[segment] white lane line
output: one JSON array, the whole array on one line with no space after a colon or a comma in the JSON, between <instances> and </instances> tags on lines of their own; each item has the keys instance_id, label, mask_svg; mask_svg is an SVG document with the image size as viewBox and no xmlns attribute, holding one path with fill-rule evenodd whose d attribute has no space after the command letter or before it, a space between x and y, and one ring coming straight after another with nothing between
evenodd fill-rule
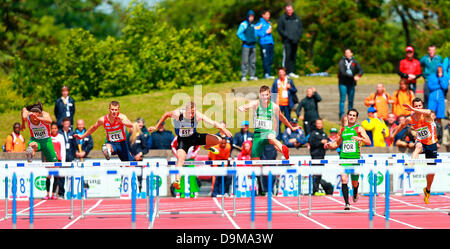
<instances>
[{"instance_id":1,"label":"white lane line","mask_svg":"<svg viewBox=\"0 0 450 249\"><path fill-rule=\"evenodd\" d=\"M420 208L429 210L433 210L434 209L430 208L414 204L410 203L397 199L396 199L392 197L389 198L396 201L397 201L406 205ZM444 213L448 213L446 212L441 212ZM434 208L437 209L439 208Z\"/></svg>"},{"instance_id":2,"label":"white lane line","mask_svg":"<svg viewBox=\"0 0 450 249\"><path fill-rule=\"evenodd\" d=\"M307 216L303 214L301 214L299 215L305 218L322 227L326 229L330 229L331 228L327 226ZM272 200L277 203L281 206L286 208L291 211L292 211L294 210L280 202L274 198L272 196Z\"/></svg>"},{"instance_id":3,"label":"white lane line","mask_svg":"<svg viewBox=\"0 0 450 249\"><path fill-rule=\"evenodd\" d=\"M236 229L240 229L240 228L237 224L231 217L225 209L224 211L225 215L232 224ZM222 210L223 210L216 197L213 197L213 199L216 205Z\"/></svg>"},{"instance_id":4,"label":"white lane line","mask_svg":"<svg viewBox=\"0 0 450 249\"><path fill-rule=\"evenodd\" d=\"M81 219L81 215L79 216L68 224L61 229L66 229L68 228L80 219ZM98 206L103 200L104 199L100 199L97 203L85 212L86 213L88 213Z\"/></svg>"},{"instance_id":5,"label":"white lane line","mask_svg":"<svg viewBox=\"0 0 450 249\"><path fill-rule=\"evenodd\" d=\"M35 207L36 207L46 202L48 200L43 200L38 203L32 206ZM26 208L16 213L19 214L20 214L24 212L29 210L31 208L27 207L29 208ZM1 217L0 222L5 220L5 216L4 218L2 218Z\"/></svg>"},{"instance_id":6,"label":"white lane line","mask_svg":"<svg viewBox=\"0 0 450 249\"><path fill-rule=\"evenodd\" d=\"M391 221L393 221L399 223L403 225L408 226L412 228L419 229L423 229L421 228L407 223L391 218L388 219ZM345 205L345 203L337 200L331 197L326 196L328 197L327 198L339 203L343 205ZM385 216L381 215L380 215L376 213L375 215L380 217L385 218ZM354 207L353 208L360 210L362 209L355 207Z\"/></svg>"}]
</instances>

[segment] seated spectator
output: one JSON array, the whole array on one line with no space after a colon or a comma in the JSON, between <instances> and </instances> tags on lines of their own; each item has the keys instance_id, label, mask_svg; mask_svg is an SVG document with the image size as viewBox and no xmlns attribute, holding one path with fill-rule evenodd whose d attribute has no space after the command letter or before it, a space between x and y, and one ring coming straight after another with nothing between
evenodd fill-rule
<instances>
[{"instance_id":1,"label":"seated spectator","mask_svg":"<svg viewBox=\"0 0 450 249\"><path fill-rule=\"evenodd\" d=\"M246 120L241 123L241 130L234 135L233 138L233 146L241 148L243 144L246 141L251 141L253 138L253 133L249 132L249 122Z\"/></svg>"},{"instance_id":2,"label":"seated spectator","mask_svg":"<svg viewBox=\"0 0 450 249\"><path fill-rule=\"evenodd\" d=\"M231 146L228 142L225 136L221 136L222 138L221 142L217 145L213 146L215 148L220 152L218 154L214 154L210 151L208 155L209 160L228 160L230 157L231 150ZM213 176L212 181L212 197L221 197L222 182L221 177L217 177ZM229 196L232 177L232 176L228 175L224 177L224 194Z\"/></svg>"},{"instance_id":3,"label":"seated spectator","mask_svg":"<svg viewBox=\"0 0 450 249\"><path fill-rule=\"evenodd\" d=\"M389 112L388 117L386 124L389 130L389 134L391 134L393 130L393 129L397 127L396 120L397 119L395 115L396 114L390 113ZM389 138L391 137L387 137L386 140L387 145L388 147L393 146L394 142L394 141Z\"/></svg>"},{"instance_id":4,"label":"seated spectator","mask_svg":"<svg viewBox=\"0 0 450 249\"><path fill-rule=\"evenodd\" d=\"M392 106L392 112L398 117L403 116L401 115L407 116L411 115L411 112L405 109L403 105L403 104L407 104L411 105L412 101L415 97L414 92L410 90L406 79L401 79L399 85L399 89L394 92L393 97L394 102Z\"/></svg>"},{"instance_id":5,"label":"seated spectator","mask_svg":"<svg viewBox=\"0 0 450 249\"><path fill-rule=\"evenodd\" d=\"M252 141L248 141L247 139L242 145L242 149L240 153L238 154L237 159L240 160L251 160L251 155ZM245 166L243 165L236 165L239 166Z\"/></svg>"},{"instance_id":6,"label":"seated spectator","mask_svg":"<svg viewBox=\"0 0 450 249\"><path fill-rule=\"evenodd\" d=\"M372 143L371 143L370 147L386 147L386 143L385 138L389 137L389 131L384 121L376 116L377 112L376 108L372 107L369 107L368 111L368 115L369 117L361 123L361 127L365 129Z\"/></svg>"},{"instance_id":7,"label":"seated spectator","mask_svg":"<svg viewBox=\"0 0 450 249\"><path fill-rule=\"evenodd\" d=\"M221 131L219 131L219 132L215 134L220 137L225 137L227 141L231 146L231 150L233 150L233 137L227 137L226 134ZM225 129L227 127L225 122L223 121L222 121L219 123L224 126Z\"/></svg>"},{"instance_id":8,"label":"seated spectator","mask_svg":"<svg viewBox=\"0 0 450 249\"><path fill-rule=\"evenodd\" d=\"M436 117L436 113L433 111L431 111L431 116L433 119L436 126L436 134L438 139L437 148L439 149L442 143L443 137L443 128L440 122L437 122Z\"/></svg>"},{"instance_id":9,"label":"seated spectator","mask_svg":"<svg viewBox=\"0 0 450 249\"><path fill-rule=\"evenodd\" d=\"M140 128L138 123L134 121L133 126L133 127L130 131L131 135L127 137L131 155L132 155L135 161L141 161L143 160L143 156L148 153L149 150L145 141L147 141L147 134L144 133Z\"/></svg>"},{"instance_id":10,"label":"seated spectator","mask_svg":"<svg viewBox=\"0 0 450 249\"><path fill-rule=\"evenodd\" d=\"M173 140L174 136L172 132L167 130L165 130L165 121L164 123L163 121L158 130L153 132L150 137L151 137L151 145L150 149L158 149L163 150L165 149L170 150L171 148L171 144Z\"/></svg>"},{"instance_id":11,"label":"seated spectator","mask_svg":"<svg viewBox=\"0 0 450 249\"><path fill-rule=\"evenodd\" d=\"M291 129L287 127L284 132L282 136L283 144L290 148L299 148L306 143L306 137L303 130L302 130L300 126L298 130L294 132L290 130ZM291 119L291 123L293 126L297 126L298 122L299 121L295 118Z\"/></svg>"},{"instance_id":12,"label":"seated spectator","mask_svg":"<svg viewBox=\"0 0 450 249\"><path fill-rule=\"evenodd\" d=\"M297 116L301 120L303 120L303 128L306 136L307 135L308 135L311 129L311 126L314 125L315 120L319 118L318 107L318 103L322 100L320 95L317 92L315 88L311 87L309 89L308 87L306 97L301 100L298 105L296 111ZM304 115L300 115L301 113L302 107L304 110Z\"/></svg>"},{"instance_id":13,"label":"seated spectator","mask_svg":"<svg viewBox=\"0 0 450 249\"><path fill-rule=\"evenodd\" d=\"M337 141L338 137L338 129L333 127L333 128L330 129L330 134L328 138L328 142L333 142ZM341 148L340 148L341 146L337 147L339 148L336 148L336 152L339 154L340 154ZM332 150L334 149L331 148L326 148Z\"/></svg>"},{"instance_id":14,"label":"seated spectator","mask_svg":"<svg viewBox=\"0 0 450 249\"><path fill-rule=\"evenodd\" d=\"M399 131L394 138L394 145L400 148L405 148L414 149L415 145L415 137L411 128L409 124L407 127L403 128L403 130ZM398 123L402 123L406 118L406 117L402 115L398 117Z\"/></svg>"},{"instance_id":15,"label":"seated spectator","mask_svg":"<svg viewBox=\"0 0 450 249\"><path fill-rule=\"evenodd\" d=\"M145 120L143 118L139 117L136 120L137 124L138 122L139 127L143 133L147 134L147 142L146 140L147 148L149 148L149 150L152 146L151 135L147 128L146 128L145 124Z\"/></svg>"},{"instance_id":16,"label":"seated spectator","mask_svg":"<svg viewBox=\"0 0 450 249\"><path fill-rule=\"evenodd\" d=\"M76 158L86 158L91 150L93 149L94 144L93 140L92 135L90 135L81 140L76 140L78 144L78 148L75 153ZM86 132L84 120L80 119L78 120L77 121L77 127L75 130L75 134L82 135Z\"/></svg>"},{"instance_id":17,"label":"seated spectator","mask_svg":"<svg viewBox=\"0 0 450 249\"><path fill-rule=\"evenodd\" d=\"M450 149L449 146L450 148L450 130L449 123L447 123L447 124L444 130L443 129L443 134L442 145L445 146L447 151Z\"/></svg>"},{"instance_id":18,"label":"seated spectator","mask_svg":"<svg viewBox=\"0 0 450 249\"><path fill-rule=\"evenodd\" d=\"M393 104L395 102L394 101L391 96L387 93L383 84L379 83L376 88L376 92L371 94L367 97L365 98L364 103L367 107L371 107L370 106L374 107L377 111L377 117L383 119L381 120L386 121L388 117L389 109L389 104Z\"/></svg>"},{"instance_id":19,"label":"seated spectator","mask_svg":"<svg viewBox=\"0 0 450 249\"><path fill-rule=\"evenodd\" d=\"M20 130L21 126L20 123L16 122L13 126L13 132L6 137L5 151L8 152L25 152L26 146L24 137L20 134Z\"/></svg>"},{"instance_id":20,"label":"seated spectator","mask_svg":"<svg viewBox=\"0 0 450 249\"><path fill-rule=\"evenodd\" d=\"M447 90L449 86L449 81L450 77L444 76L443 67L440 63L437 68L437 72L429 75L427 82L427 86L429 91L428 104L428 109L434 111L436 115L436 122L439 123L441 122L441 119L445 118L445 111L446 107L445 100L445 95L444 95Z\"/></svg>"}]
</instances>

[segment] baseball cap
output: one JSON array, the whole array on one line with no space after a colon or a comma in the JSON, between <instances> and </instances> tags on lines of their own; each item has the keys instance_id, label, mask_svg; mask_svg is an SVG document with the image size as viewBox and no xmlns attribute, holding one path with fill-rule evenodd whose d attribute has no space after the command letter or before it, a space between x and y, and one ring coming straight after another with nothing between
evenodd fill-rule
<instances>
[{"instance_id":1,"label":"baseball cap","mask_svg":"<svg viewBox=\"0 0 450 249\"><path fill-rule=\"evenodd\" d=\"M377 111L375 107L374 107L369 107L368 109L368 113L378 112Z\"/></svg>"},{"instance_id":2,"label":"baseball cap","mask_svg":"<svg viewBox=\"0 0 450 249\"><path fill-rule=\"evenodd\" d=\"M245 120L246 121L242 121L241 126L245 126L246 124L248 126L249 125L249 121Z\"/></svg>"},{"instance_id":3,"label":"baseball cap","mask_svg":"<svg viewBox=\"0 0 450 249\"><path fill-rule=\"evenodd\" d=\"M337 128L334 128L334 127L330 129L330 133L333 132L337 133L338 132Z\"/></svg>"},{"instance_id":4,"label":"baseball cap","mask_svg":"<svg viewBox=\"0 0 450 249\"><path fill-rule=\"evenodd\" d=\"M406 52L414 52L414 48L411 46L407 46L406 48Z\"/></svg>"}]
</instances>

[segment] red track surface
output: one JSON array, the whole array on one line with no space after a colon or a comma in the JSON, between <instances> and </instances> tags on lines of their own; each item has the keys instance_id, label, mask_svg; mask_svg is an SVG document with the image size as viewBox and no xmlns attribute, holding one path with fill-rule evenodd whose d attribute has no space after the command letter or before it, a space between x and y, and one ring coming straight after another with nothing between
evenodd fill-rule
<instances>
[{"instance_id":1,"label":"red track surface","mask_svg":"<svg viewBox=\"0 0 450 249\"><path fill-rule=\"evenodd\" d=\"M308 217L308 196L301 196L301 213L299 217L297 213L272 213L272 228L277 229L364 229L369 228L369 213L313 213ZM154 229L251 229L250 213L239 213L233 217L233 198L225 198L225 216L218 214L161 214L154 222ZM34 216L34 229L127 229L132 227L131 215L120 215L86 216L81 219L81 200L74 200L74 218L70 219L66 216ZM446 213L424 213L390 213L389 227L393 229L450 229L450 216ZM202 197L195 199L160 198L160 212L173 211L221 211L221 198ZM391 209L450 209L450 195L432 196L429 205L423 204L423 196L391 196L390 203ZM89 213L108 212L131 212L131 200L107 199L89 199L84 202L84 210ZM64 200L34 200L34 214L45 213L70 213L70 201ZM343 197L330 196L312 197L312 210L343 210ZM296 210L298 205L298 199L293 197L274 197L272 203L273 210ZM379 229L385 229L384 207L385 203L384 196L379 195L377 199L376 214L373 218L373 227ZM12 229L12 217L5 218L5 200L0 200L0 229ZM255 213L255 228L268 228L267 213ZM236 199L236 211L250 211L250 198ZM149 219L144 215L136 215L136 229L147 229L149 225ZM352 210L368 209L369 197L362 196L358 203L352 203ZM17 201L17 214L29 214L29 201ZM21 229L29 228L29 215L17 217L16 228ZM267 197L256 197L255 210L261 211L267 210ZM136 212L146 213L146 200L138 199L136 205ZM8 208L10 214L12 209L12 202L8 201Z\"/></svg>"}]
</instances>

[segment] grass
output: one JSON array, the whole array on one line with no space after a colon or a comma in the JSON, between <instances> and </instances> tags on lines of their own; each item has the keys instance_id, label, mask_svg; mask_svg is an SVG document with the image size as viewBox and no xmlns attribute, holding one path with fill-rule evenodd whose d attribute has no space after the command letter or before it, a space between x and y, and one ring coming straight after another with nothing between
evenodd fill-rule
<instances>
[{"instance_id":1,"label":"grass","mask_svg":"<svg viewBox=\"0 0 450 249\"><path fill-rule=\"evenodd\" d=\"M203 105L198 107L204 113L213 119L217 121L225 120L229 129L233 134L239 131L240 127L240 122L245 119L251 121L251 117L249 113L244 114L237 111L237 107L244 103L245 99L235 99L231 93L232 88L260 86L264 84L271 86L273 82L272 80L257 80L243 83L239 81L216 84L204 85L200 87L185 87L175 90L154 90L148 93L137 95L132 95L103 99L96 99L76 102L76 112L74 120L83 119L87 128L96 122L98 118L108 113L108 105L111 100L117 100L121 103L120 111L126 115L132 122L139 117L144 118L148 127L154 125L165 112L173 110L183 105L183 98L193 97L197 101L201 96ZM21 122L20 111L8 111L10 112L0 114L0 120L4 120L0 123L0 139L4 145L6 136L12 132L12 127L14 122ZM335 75L330 77L301 77L293 81L297 87L316 85L337 85L337 79ZM398 76L394 74L365 74L358 84L376 84L380 82L387 84L398 84ZM105 139L105 132L103 128L99 128L93 135L94 143L94 150L99 150ZM339 124L324 120L324 130L328 132L331 127L339 128ZM199 132L218 133L217 129L203 125ZM45 104L43 109L50 113L55 121L53 111L54 105ZM30 135L28 128L22 133L28 142ZM173 131L173 127L171 122L166 122L166 129Z\"/></svg>"}]
</instances>

